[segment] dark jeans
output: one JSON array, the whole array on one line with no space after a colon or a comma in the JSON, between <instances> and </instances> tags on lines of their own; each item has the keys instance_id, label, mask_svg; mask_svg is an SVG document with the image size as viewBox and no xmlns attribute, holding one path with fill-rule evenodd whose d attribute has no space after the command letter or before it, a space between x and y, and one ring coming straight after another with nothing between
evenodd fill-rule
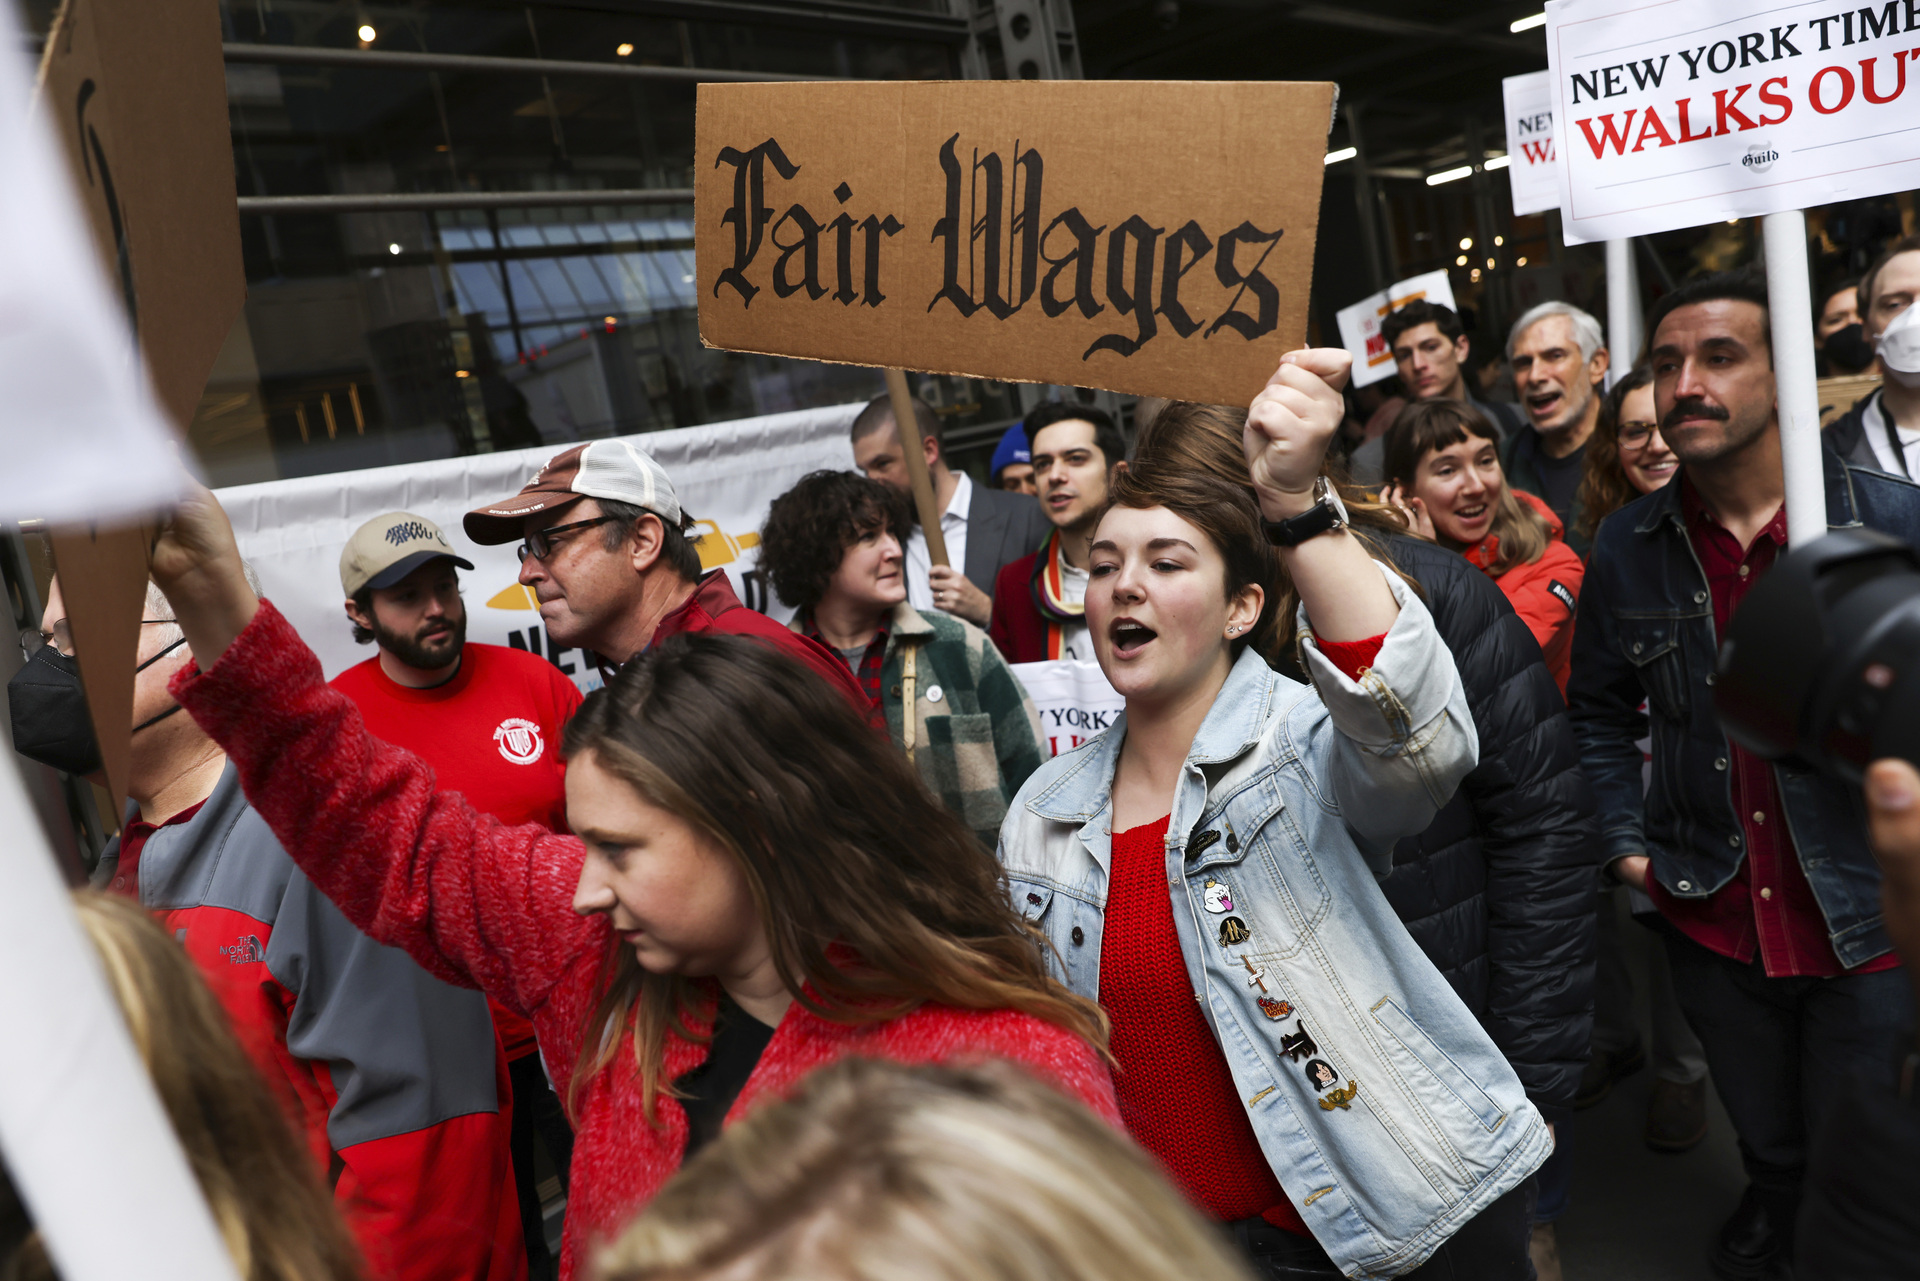
<instances>
[{"instance_id":1,"label":"dark jeans","mask_svg":"<svg viewBox=\"0 0 1920 1281\"><path fill-rule=\"evenodd\" d=\"M1914 1019L1911 988L1900 967L1874 974L1827 978L1766 976L1760 959L1743 966L1668 929L1666 937L1675 988L1682 1010L1704 1046L1714 1086L1736 1130L1746 1174L1783 1247L1791 1252L1811 1132L1821 1123L1836 1097L1856 1079L1891 1087L1896 1046Z\"/></svg>"},{"instance_id":2,"label":"dark jeans","mask_svg":"<svg viewBox=\"0 0 1920 1281\"><path fill-rule=\"evenodd\" d=\"M508 1062L513 1099L510 1135L510 1150L531 1281L543 1281L557 1275L557 1264L546 1244L544 1221L536 1179L535 1142L544 1141L563 1190L567 1189L573 1136L555 1093L549 1085L537 1051Z\"/></svg>"},{"instance_id":3,"label":"dark jeans","mask_svg":"<svg viewBox=\"0 0 1920 1281\"><path fill-rule=\"evenodd\" d=\"M1537 1186L1531 1177L1462 1226L1422 1266L1403 1276L1409 1281L1534 1281L1535 1274L1528 1251ZM1345 1276L1312 1238L1275 1228L1258 1218L1225 1224L1250 1262L1259 1281L1291 1281Z\"/></svg>"}]
</instances>

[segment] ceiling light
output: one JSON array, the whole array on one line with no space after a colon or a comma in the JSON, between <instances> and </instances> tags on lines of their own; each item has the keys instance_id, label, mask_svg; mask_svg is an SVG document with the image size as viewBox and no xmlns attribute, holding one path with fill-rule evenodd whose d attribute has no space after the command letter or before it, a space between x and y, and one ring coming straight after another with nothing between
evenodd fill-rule
<instances>
[{"instance_id":1,"label":"ceiling light","mask_svg":"<svg viewBox=\"0 0 1920 1281\"><path fill-rule=\"evenodd\" d=\"M1467 265L1469 260L1466 254L1461 254L1456 260L1456 266L1463 267Z\"/></svg>"},{"instance_id":2,"label":"ceiling light","mask_svg":"<svg viewBox=\"0 0 1920 1281\"><path fill-rule=\"evenodd\" d=\"M1482 274L1480 268L1474 268L1471 273L1471 280L1477 283L1480 279Z\"/></svg>"},{"instance_id":3,"label":"ceiling light","mask_svg":"<svg viewBox=\"0 0 1920 1281\"><path fill-rule=\"evenodd\" d=\"M1463 250L1470 250L1473 246L1473 241L1471 237L1463 237L1459 243L1459 248Z\"/></svg>"},{"instance_id":4,"label":"ceiling light","mask_svg":"<svg viewBox=\"0 0 1920 1281\"><path fill-rule=\"evenodd\" d=\"M1496 247L1504 245L1504 238L1501 234L1494 237L1494 243Z\"/></svg>"},{"instance_id":5,"label":"ceiling light","mask_svg":"<svg viewBox=\"0 0 1920 1281\"><path fill-rule=\"evenodd\" d=\"M375 40L377 34L375 29L372 25L364 23L357 29L357 36L361 42L369 44Z\"/></svg>"},{"instance_id":6,"label":"ceiling light","mask_svg":"<svg viewBox=\"0 0 1920 1281\"><path fill-rule=\"evenodd\" d=\"M620 43L616 49L616 55L620 57L627 57L632 55L634 51L634 45L630 43Z\"/></svg>"},{"instance_id":7,"label":"ceiling light","mask_svg":"<svg viewBox=\"0 0 1920 1281\"><path fill-rule=\"evenodd\" d=\"M1327 152L1322 163L1330 165L1354 158L1357 154L1357 148L1352 146Z\"/></svg>"},{"instance_id":8,"label":"ceiling light","mask_svg":"<svg viewBox=\"0 0 1920 1281\"><path fill-rule=\"evenodd\" d=\"M1495 259L1489 257L1486 261L1486 267L1490 270L1495 268L1496 264Z\"/></svg>"},{"instance_id":9,"label":"ceiling light","mask_svg":"<svg viewBox=\"0 0 1920 1281\"><path fill-rule=\"evenodd\" d=\"M1482 167L1488 171L1493 171L1507 168L1510 163L1510 157L1505 155L1487 157Z\"/></svg>"},{"instance_id":10,"label":"ceiling light","mask_svg":"<svg viewBox=\"0 0 1920 1281\"><path fill-rule=\"evenodd\" d=\"M1516 266L1523 266L1527 265L1527 259L1524 255L1516 259Z\"/></svg>"},{"instance_id":11,"label":"ceiling light","mask_svg":"<svg viewBox=\"0 0 1920 1281\"><path fill-rule=\"evenodd\" d=\"M1510 23L1510 32L1516 34L1545 25L1547 15L1543 12L1527 17L1515 20Z\"/></svg>"},{"instance_id":12,"label":"ceiling light","mask_svg":"<svg viewBox=\"0 0 1920 1281\"><path fill-rule=\"evenodd\" d=\"M399 255L402 251L401 245L397 243L390 243L389 248L390 254Z\"/></svg>"},{"instance_id":13,"label":"ceiling light","mask_svg":"<svg viewBox=\"0 0 1920 1281\"><path fill-rule=\"evenodd\" d=\"M1427 185L1435 186L1454 181L1470 176L1473 171L1472 165L1464 165L1455 168L1428 175L1425 180Z\"/></svg>"}]
</instances>

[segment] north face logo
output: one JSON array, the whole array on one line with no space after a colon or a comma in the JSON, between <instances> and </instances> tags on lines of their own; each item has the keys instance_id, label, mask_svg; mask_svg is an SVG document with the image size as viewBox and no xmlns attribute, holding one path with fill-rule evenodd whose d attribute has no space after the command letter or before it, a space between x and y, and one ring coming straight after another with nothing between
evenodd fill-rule
<instances>
[{"instance_id":1,"label":"north face logo","mask_svg":"<svg viewBox=\"0 0 1920 1281\"><path fill-rule=\"evenodd\" d=\"M230 963L237 965L262 962L264 958L264 947L257 937L249 935L237 939L234 943L218 948L219 953L227 958Z\"/></svg>"},{"instance_id":2,"label":"north face logo","mask_svg":"<svg viewBox=\"0 0 1920 1281\"><path fill-rule=\"evenodd\" d=\"M525 765L534 763L540 759L544 749L543 739L538 724L521 718L508 718L494 732L493 737L503 757L511 763Z\"/></svg>"}]
</instances>

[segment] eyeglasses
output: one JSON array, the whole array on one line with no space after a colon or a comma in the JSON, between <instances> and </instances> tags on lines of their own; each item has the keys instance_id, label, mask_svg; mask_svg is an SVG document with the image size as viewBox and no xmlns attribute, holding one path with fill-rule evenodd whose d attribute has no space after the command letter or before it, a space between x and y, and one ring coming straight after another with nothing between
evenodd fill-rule
<instances>
[{"instance_id":1,"label":"eyeglasses","mask_svg":"<svg viewBox=\"0 0 1920 1281\"><path fill-rule=\"evenodd\" d=\"M530 557L538 561L544 561L554 552L554 535L576 531L619 520L619 517L604 515L592 519L549 527L529 534L516 549L519 560L523 563Z\"/></svg>"},{"instance_id":2,"label":"eyeglasses","mask_svg":"<svg viewBox=\"0 0 1920 1281\"><path fill-rule=\"evenodd\" d=\"M1623 450L1638 451L1646 447L1658 430L1658 424L1644 421L1631 421L1621 425L1617 434L1618 445Z\"/></svg>"},{"instance_id":3,"label":"eyeglasses","mask_svg":"<svg viewBox=\"0 0 1920 1281\"><path fill-rule=\"evenodd\" d=\"M34 628L23 629L19 634L19 643L24 657L30 660L39 649L50 643L61 656L72 658L76 653L68 619L62 618L55 622L50 633ZM177 620L169 619L142 619L140 625L174 624Z\"/></svg>"}]
</instances>

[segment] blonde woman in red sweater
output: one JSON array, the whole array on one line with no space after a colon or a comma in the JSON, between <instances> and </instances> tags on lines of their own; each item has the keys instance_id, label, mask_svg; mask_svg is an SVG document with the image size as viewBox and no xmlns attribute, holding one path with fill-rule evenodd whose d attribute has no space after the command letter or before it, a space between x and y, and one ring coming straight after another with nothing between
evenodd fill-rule
<instances>
[{"instance_id":1,"label":"blonde woman in red sweater","mask_svg":"<svg viewBox=\"0 0 1920 1281\"><path fill-rule=\"evenodd\" d=\"M297 862L351 921L447 981L475 986L532 1022L577 1131L561 1275L571 1276L585 1246L614 1232L726 1121L790 1089L813 1068L853 1054L909 1062L1011 1058L1117 1122L1100 1010L1046 975L1039 936L1010 909L993 860L835 690L792 660L747 637L677 636L645 652L585 703L566 731L568 819L577 836L500 823L434 786L432 771L414 756L370 738L351 701L326 687L317 661L281 615L247 588L227 521L210 494L200 490L176 514L151 563L201 666L183 670L174 694L236 762L246 794Z\"/></svg>"}]
</instances>

